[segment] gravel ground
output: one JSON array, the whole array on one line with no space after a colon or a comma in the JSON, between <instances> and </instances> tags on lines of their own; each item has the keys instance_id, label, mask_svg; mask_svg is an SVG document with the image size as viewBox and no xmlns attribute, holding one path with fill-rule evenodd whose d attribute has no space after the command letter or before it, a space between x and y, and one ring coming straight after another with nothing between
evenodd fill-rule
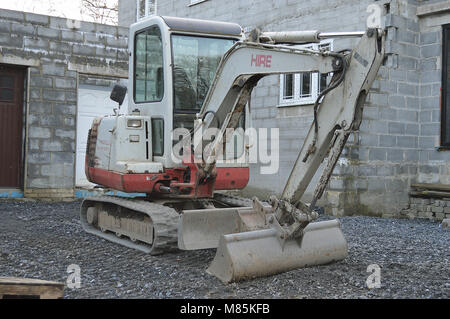
<instances>
[{"instance_id":1,"label":"gravel ground","mask_svg":"<svg viewBox=\"0 0 450 319\"><path fill-rule=\"evenodd\" d=\"M439 223L425 220L388 219L364 217L349 217L341 218L345 235L349 244L349 255L345 260L328 265L299 269L281 274L234 284L224 285L214 277L206 274L205 270L214 256L215 250L181 251L160 256L151 256L109 242L84 232L78 220L80 202L59 203L0 201L0 276L13 276L35 278L65 282L68 276L67 267L72 263L81 267L81 289L65 289L65 298L310 298L450 298L449 266L450 248L450 230L441 228ZM368 276L367 267L371 264L378 264L381 268L381 289L368 289L365 283Z\"/></svg>"}]
</instances>

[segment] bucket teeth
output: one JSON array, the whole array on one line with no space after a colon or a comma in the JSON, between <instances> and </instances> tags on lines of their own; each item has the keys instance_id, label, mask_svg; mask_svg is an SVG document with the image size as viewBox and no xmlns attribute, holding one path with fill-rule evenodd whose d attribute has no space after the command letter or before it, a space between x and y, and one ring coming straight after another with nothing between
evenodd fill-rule
<instances>
[{"instance_id":1,"label":"bucket teeth","mask_svg":"<svg viewBox=\"0 0 450 319\"><path fill-rule=\"evenodd\" d=\"M338 220L326 221L311 223L305 228L301 239L288 239L282 244L279 239L279 232L273 228L226 235L221 236L215 257L208 269L208 273L215 276L225 283L275 274L303 267L325 264L344 259L348 254L347 243L343 234Z\"/></svg>"}]
</instances>

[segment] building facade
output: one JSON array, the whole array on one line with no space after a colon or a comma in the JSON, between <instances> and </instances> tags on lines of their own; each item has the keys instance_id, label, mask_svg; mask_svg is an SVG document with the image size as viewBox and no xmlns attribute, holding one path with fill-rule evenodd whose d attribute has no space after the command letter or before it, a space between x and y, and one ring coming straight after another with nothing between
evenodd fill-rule
<instances>
[{"instance_id":1,"label":"building facade","mask_svg":"<svg viewBox=\"0 0 450 319\"><path fill-rule=\"evenodd\" d=\"M450 184L449 150L450 140L450 123L448 116L447 68L450 15L450 1L382 0L335 0L331 1L277 0L222 1L216 0L167 0L163 1L119 0L119 27L96 24L0 9L0 80L6 81L0 87L0 105L14 104L23 108L6 114L0 113L2 150L13 145L10 158L0 156L0 160L21 163L17 167L1 165L0 196L74 196L78 186L85 186L78 164L83 163L83 140L93 115L111 112L114 105L107 99L111 85L128 77L128 26L147 14L153 14L208 19L239 23L247 33L255 28L270 31L292 30L349 31L364 30L376 4L381 14L381 25L386 31L386 59L366 101L360 130L351 136L335 170L327 191L320 203L333 215L365 214L379 216L401 216L410 205L409 190L413 183ZM270 76L263 78L253 92L251 102L253 127L279 128L280 157L278 174L265 175L259 174L261 164L252 164L250 182L244 193L264 196L281 193L313 118L312 102L326 79L319 74L300 74L292 76ZM356 40L347 39L320 43L337 51L353 47ZM409 209L407 213L430 218L442 218L431 211L423 213ZM15 142L10 144L9 130L16 132ZM312 189L305 196L310 196Z\"/></svg>"},{"instance_id":2,"label":"building facade","mask_svg":"<svg viewBox=\"0 0 450 319\"><path fill-rule=\"evenodd\" d=\"M87 132L93 117L100 114L112 114L112 110L115 105L108 99L113 84L128 78L128 28L118 27L8 10L0 9L0 151L0 197L74 198L77 186L87 186L83 168Z\"/></svg>"},{"instance_id":3,"label":"building facade","mask_svg":"<svg viewBox=\"0 0 450 319\"><path fill-rule=\"evenodd\" d=\"M155 10L158 15L165 15L226 21L239 23L247 32L257 27L265 31L297 30L344 31L364 30L376 4L381 14L381 25L386 31L386 60L379 73L366 102L361 128L351 136L335 170L327 192L321 202L332 215L365 214L369 215L400 216L410 205L409 190L412 183L433 183L448 184L450 180L448 142L450 134L447 112L447 69L442 67L448 58L448 24L450 20L450 1L428 0L344 0L323 1L281 0L222 1L214 0L168 0L156 2ZM281 193L312 120L312 97L315 93L310 84L319 82L314 88L320 87L320 77L306 74L293 77L273 76L262 79L252 94L253 123L255 127L279 128L280 140L280 174L260 175L258 165L251 166L251 179L247 191L256 194ZM120 0L119 24L127 26L139 18L138 7L145 5L145 0ZM353 46L354 42L347 40L335 40L331 44L334 51ZM442 218L428 212L418 217Z\"/></svg>"}]
</instances>

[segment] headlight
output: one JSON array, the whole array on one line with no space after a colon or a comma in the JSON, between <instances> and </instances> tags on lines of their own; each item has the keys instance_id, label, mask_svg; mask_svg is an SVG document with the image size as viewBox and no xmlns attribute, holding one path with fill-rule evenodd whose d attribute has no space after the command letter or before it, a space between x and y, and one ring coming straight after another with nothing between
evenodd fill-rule
<instances>
[{"instance_id":1,"label":"headlight","mask_svg":"<svg viewBox=\"0 0 450 319\"><path fill-rule=\"evenodd\" d=\"M142 125L142 120L138 119L128 119L127 122L127 126L133 128L140 128Z\"/></svg>"}]
</instances>

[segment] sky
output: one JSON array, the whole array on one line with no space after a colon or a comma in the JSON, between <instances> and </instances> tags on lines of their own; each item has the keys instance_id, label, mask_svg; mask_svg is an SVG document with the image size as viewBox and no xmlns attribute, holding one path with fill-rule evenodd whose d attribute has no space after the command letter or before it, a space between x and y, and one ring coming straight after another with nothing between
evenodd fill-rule
<instances>
[{"instance_id":1,"label":"sky","mask_svg":"<svg viewBox=\"0 0 450 319\"><path fill-rule=\"evenodd\" d=\"M12 10L30 12L40 14L62 17L79 20L92 21L92 18L86 14L81 14L81 0L0 0L0 8L8 9Z\"/></svg>"}]
</instances>

